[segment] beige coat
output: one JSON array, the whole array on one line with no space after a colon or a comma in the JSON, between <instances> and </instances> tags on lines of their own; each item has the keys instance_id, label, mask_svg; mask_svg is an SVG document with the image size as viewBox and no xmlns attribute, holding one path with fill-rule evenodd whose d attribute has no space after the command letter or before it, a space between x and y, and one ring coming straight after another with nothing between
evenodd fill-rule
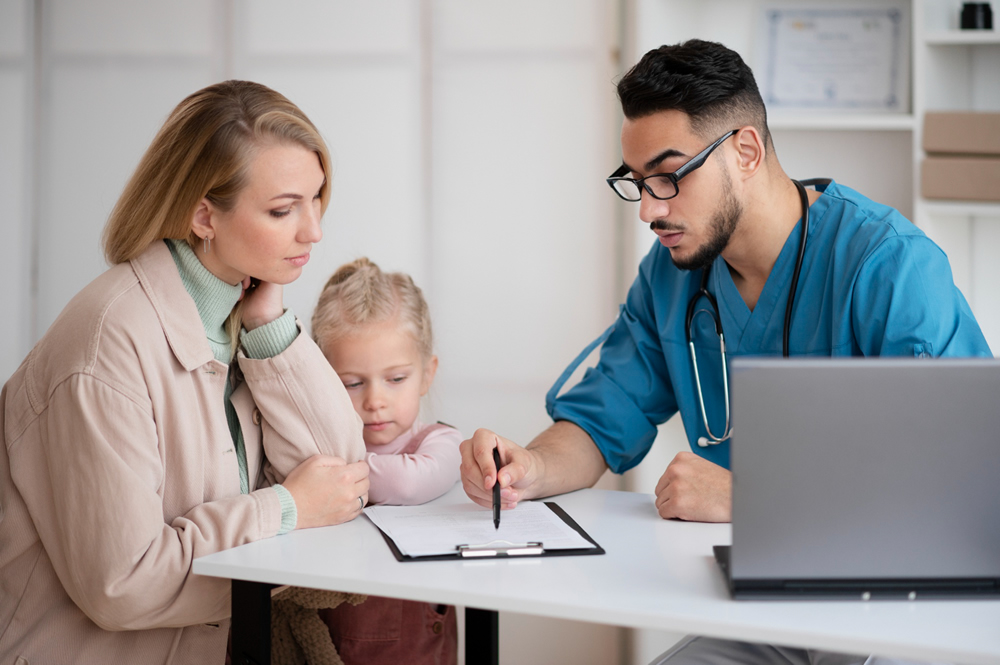
<instances>
[{"instance_id":1,"label":"beige coat","mask_svg":"<svg viewBox=\"0 0 1000 665\"><path fill-rule=\"evenodd\" d=\"M214 359L193 300L188 296L166 245L159 241L136 260L111 268L75 296L0 393L0 425L5 446L0 447L0 665L75 663L125 664L224 663L230 612L229 582L189 574L194 558L275 535L281 525L278 493L269 487L314 453L325 453L356 461L364 455L362 426L339 379L309 336L303 333L279 356L261 361L238 357L242 379L232 396L245 439L251 494L241 496L238 465L223 403L228 367Z\"/></svg>"}]
</instances>

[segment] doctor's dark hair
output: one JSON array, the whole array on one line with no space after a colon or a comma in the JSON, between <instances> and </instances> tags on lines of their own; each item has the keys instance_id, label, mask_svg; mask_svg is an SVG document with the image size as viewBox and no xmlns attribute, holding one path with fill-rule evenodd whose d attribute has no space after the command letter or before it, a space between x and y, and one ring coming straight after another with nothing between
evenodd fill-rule
<instances>
[{"instance_id":1,"label":"doctor's dark hair","mask_svg":"<svg viewBox=\"0 0 1000 665\"><path fill-rule=\"evenodd\" d=\"M321 293L313 315L311 324L314 341L325 352L327 346L346 336L360 332L364 326L392 321L413 336L422 359L427 360L433 355L433 335L428 306L422 292L409 275L400 272L386 273L365 256L339 267L328 280Z\"/></svg>"},{"instance_id":2,"label":"doctor's dark hair","mask_svg":"<svg viewBox=\"0 0 1000 665\"><path fill-rule=\"evenodd\" d=\"M617 90L625 118L638 119L661 111L678 110L688 115L693 130L707 140L713 140L717 134L742 126L751 125L757 129L769 149L774 150L767 125L766 110L752 72L738 53L718 43L694 39L675 45L665 45L648 52L618 81Z\"/></svg>"}]
</instances>

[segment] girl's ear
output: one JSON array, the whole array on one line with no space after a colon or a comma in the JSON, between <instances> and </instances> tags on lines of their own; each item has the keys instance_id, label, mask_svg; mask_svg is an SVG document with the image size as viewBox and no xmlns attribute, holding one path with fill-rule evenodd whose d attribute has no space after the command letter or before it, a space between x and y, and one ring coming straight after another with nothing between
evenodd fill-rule
<instances>
[{"instance_id":1,"label":"girl's ear","mask_svg":"<svg viewBox=\"0 0 1000 665\"><path fill-rule=\"evenodd\" d=\"M438 358L436 355L432 355L424 365L424 369L421 386L421 396L426 395L434 379L438 365Z\"/></svg>"}]
</instances>

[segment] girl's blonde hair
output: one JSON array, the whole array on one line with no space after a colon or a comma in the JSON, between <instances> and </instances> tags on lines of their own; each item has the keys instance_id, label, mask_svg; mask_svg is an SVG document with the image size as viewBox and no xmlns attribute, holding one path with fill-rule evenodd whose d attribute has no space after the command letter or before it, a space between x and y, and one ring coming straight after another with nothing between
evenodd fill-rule
<instances>
[{"instance_id":1,"label":"girl's blonde hair","mask_svg":"<svg viewBox=\"0 0 1000 665\"><path fill-rule=\"evenodd\" d=\"M232 210L240 193L247 186L252 159L260 149L276 142L299 145L316 153L326 179L320 192L321 210L325 212L331 192L330 156L325 142L314 125L299 108L278 92L255 82L230 80L207 87L188 96L173 110L145 153L124 189L109 218L103 233L103 244L106 260L113 265L137 258L155 241L167 238L184 239L194 248L199 240L192 230L192 217L200 201L206 198L223 213ZM240 309L237 305L226 324L235 347L241 322Z\"/></svg>"},{"instance_id":2,"label":"girl's blonde hair","mask_svg":"<svg viewBox=\"0 0 1000 665\"><path fill-rule=\"evenodd\" d=\"M385 322L397 318L400 325L414 336L422 360L426 361L433 355L433 338L429 309L421 290L405 272L385 273L365 256L337 269L324 286L313 315L311 325L314 339L321 348L369 324Z\"/></svg>"}]
</instances>

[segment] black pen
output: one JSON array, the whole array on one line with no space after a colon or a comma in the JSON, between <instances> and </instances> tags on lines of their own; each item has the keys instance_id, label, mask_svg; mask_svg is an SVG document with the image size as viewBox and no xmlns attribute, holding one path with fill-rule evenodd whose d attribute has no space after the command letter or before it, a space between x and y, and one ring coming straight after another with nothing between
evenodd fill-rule
<instances>
[{"instance_id":1,"label":"black pen","mask_svg":"<svg viewBox=\"0 0 1000 665\"><path fill-rule=\"evenodd\" d=\"M497 472L495 483L493 489L492 502L493 518L495 529L499 528L500 521L501 501L501 491L499 477L499 472L501 465L499 450L495 447L493 450L493 457Z\"/></svg>"}]
</instances>

